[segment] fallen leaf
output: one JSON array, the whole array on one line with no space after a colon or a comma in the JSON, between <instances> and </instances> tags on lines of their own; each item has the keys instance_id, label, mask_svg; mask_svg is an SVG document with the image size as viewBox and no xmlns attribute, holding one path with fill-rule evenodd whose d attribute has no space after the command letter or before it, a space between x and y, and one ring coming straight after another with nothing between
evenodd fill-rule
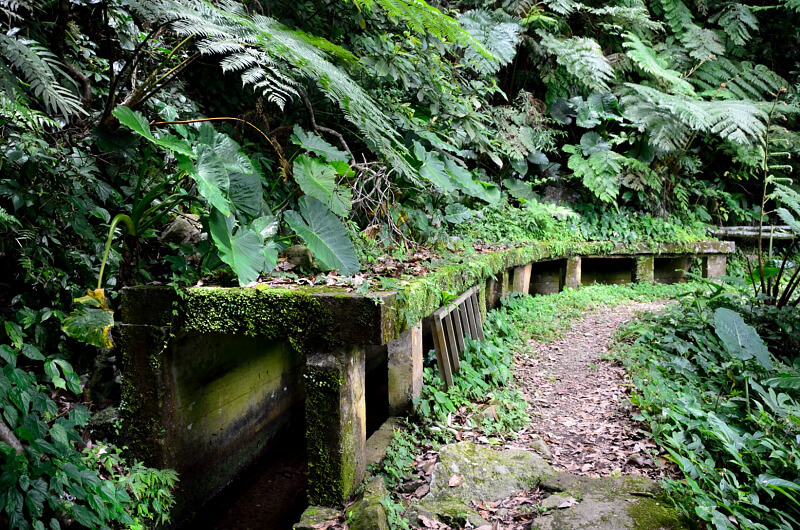
<instances>
[{"instance_id":1,"label":"fallen leaf","mask_svg":"<svg viewBox=\"0 0 800 530\"><path fill-rule=\"evenodd\" d=\"M455 487L459 486L462 482L463 481L463 477L458 475L452 475L450 478L448 483L449 487Z\"/></svg>"}]
</instances>

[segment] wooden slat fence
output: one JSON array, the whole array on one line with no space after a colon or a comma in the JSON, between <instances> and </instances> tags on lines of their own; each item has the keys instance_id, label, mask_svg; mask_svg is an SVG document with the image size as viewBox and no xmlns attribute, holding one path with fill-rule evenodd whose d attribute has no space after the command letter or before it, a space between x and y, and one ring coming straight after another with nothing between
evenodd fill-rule
<instances>
[{"instance_id":1,"label":"wooden slat fence","mask_svg":"<svg viewBox=\"0 0 800 530\"><path fill-rule=\"evenodd\" d=\"M479 286L474 286L466 291L459 297L433 313L432 318L432 331L439 370L448 388L453 385L453 376L460 371L460 356L465 348L465 337L468 336L476 340L483 341L482 319L479 303Z\"/></svg>"}]
</instances>

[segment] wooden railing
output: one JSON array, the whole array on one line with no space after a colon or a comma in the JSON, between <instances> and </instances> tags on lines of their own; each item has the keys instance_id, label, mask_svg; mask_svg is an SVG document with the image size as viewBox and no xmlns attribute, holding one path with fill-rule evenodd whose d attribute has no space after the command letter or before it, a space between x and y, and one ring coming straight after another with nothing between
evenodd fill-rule
<instances>
[{"instance_id":1,"label":"wooden railing","mask_svg":"<svg viewBox=\"0 0 800 530\"><path fill-rule=\"evenodd\" d=\"M466 291L460 296L432 314L432 332L439 371L448 389L453 385L453 376L460 371L460 356L466 348L465 336L477 340L484 341L482 317L479 301L479 286L474 286Z\"/></svg>"}]
</instances>

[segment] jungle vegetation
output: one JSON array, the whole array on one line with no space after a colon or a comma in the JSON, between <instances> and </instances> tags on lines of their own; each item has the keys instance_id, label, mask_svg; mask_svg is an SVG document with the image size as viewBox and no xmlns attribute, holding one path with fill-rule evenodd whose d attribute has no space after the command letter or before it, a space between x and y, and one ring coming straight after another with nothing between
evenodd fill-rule
<instances>
[{"instance_id":1,"label":"jungle vegetation","mask_svg":"<svg viewBox=\"0 0 800 530\"><path fill-rule=\"evenodd\" d=\"M283 249L298 242L312 251L316 268L351 276L381 255L401 256L418 248L455 253L474 242L511 243L534 239L652 241L699 239L708 226L784 224L799 233L800 199L791 180L800 147L797 119L800 60L800 1L742 2L713 0L499 1L347 0L310 1L66 0L0 0L0 305L3 322L0 343L0 524L15 528L144 527L167 520L175 473L146 468L85 428L91 412L119 399L114 361L99 364L95 345L113 347L113 310L120 287L140 283L245 285L273 272ZM747 271L755 299L776 310L792 311L798 302L796 266L758 255Z\"/></svg>"}]
</instances>

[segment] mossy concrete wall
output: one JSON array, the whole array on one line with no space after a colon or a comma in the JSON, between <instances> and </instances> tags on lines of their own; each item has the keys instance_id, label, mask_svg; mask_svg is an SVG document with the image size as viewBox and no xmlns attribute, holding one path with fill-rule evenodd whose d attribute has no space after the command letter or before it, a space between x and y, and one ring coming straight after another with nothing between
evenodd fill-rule
<instances>
[{"instance_id":1,"label":"mossy concrete wall","mask_svg":"<svg viewBox=\"0 0 800 530\"><path fill-rule=\"evenodd\" d=\"M190 510L215 494L275 441L292 422L302 422L305 390L302 377L305 367L304 357L286 342L216 333L179 332L176 336L161 334L158 327L126 325L122 330L124 353L123 417L126 442L135 456L154 466L175 469L179 474L178 504L174 519L180 520L191 515Z\"/></svg>"},{"instance_id":2,"label":"mossy concrete wall","mask_svg":"<svg viewBox=\"0 0 800 530\"><path fill-rule=\"evenodd\" d=\"M535 243L502 251L468 255L442 266L423 277L397 283L395 291L373 292L368 296L328 288L308 287L281 289L259 286L254 289L224 288L191 288L178 291L164 287L127 288L123 295L121 337L124 372L123 390L125 430L130 448L150 465L175 468L181 473L180 502L202 503L261 452L289 421L303 419L304 414L327 405L339 427L335 429L321 417L306 419L310 461L317 458L309 485L318 503L341 504L363 475L364 419L364 353L366 346L381 346L388 356L389 344L441 306L443 292L458 294L475 285L480 285L480 309L483 314L512 289L525 291L531 263L552 259L565 264L562 281L560 268L558 286L580 287L582 257L606 257L613 254L632 258L652 255L656 260L675 255L702 255L708 275L724 273L724 255L734 249L730 243L704 242L678 245L624 246L603 242L570 245ZM414 346L411 371L401 362L386 363L393 412L406 408L407 399L419 393L418 346ZM311 370L321 376L324 371L313 362L326 352L334 352L338 398L329 401L323 390L302 377ZM314 443L333 436L331 451L319 453ZM327 463L318 454L332 455Z\"/></svg>"}]
</instances>

